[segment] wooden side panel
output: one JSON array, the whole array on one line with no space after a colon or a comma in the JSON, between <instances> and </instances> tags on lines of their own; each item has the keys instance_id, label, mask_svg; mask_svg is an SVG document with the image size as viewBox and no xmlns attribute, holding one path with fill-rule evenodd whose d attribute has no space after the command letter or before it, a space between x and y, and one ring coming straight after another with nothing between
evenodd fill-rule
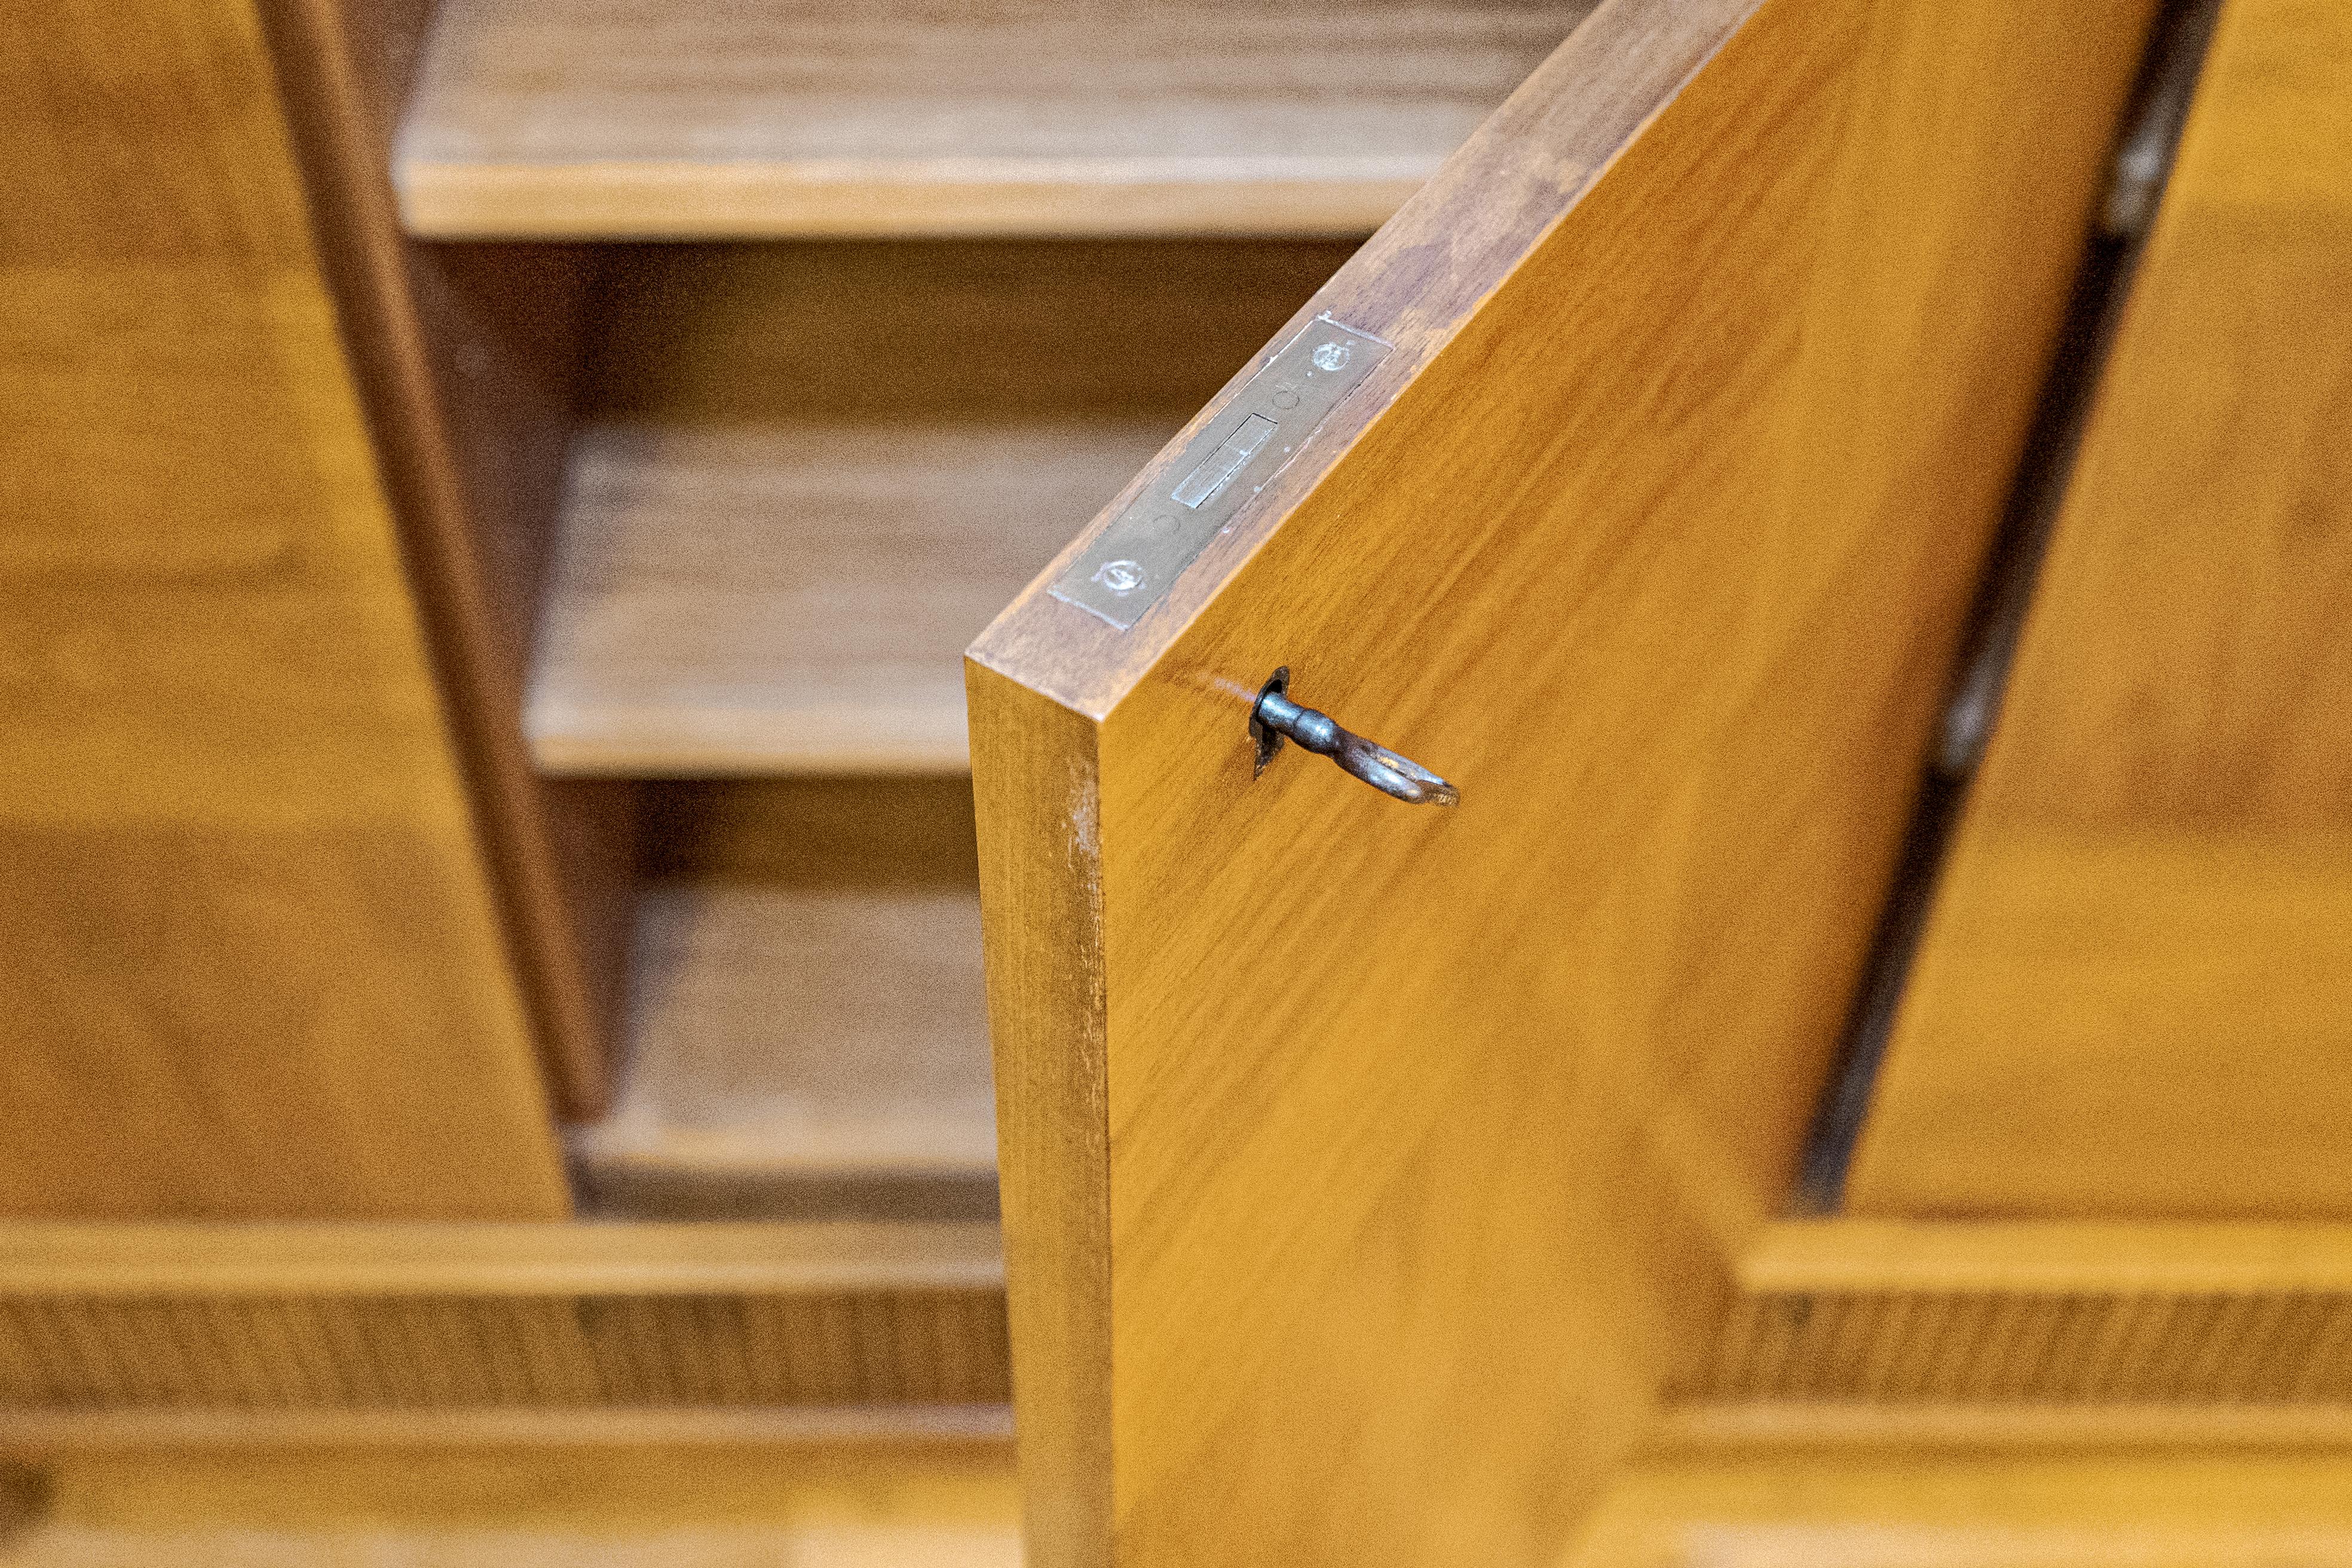
<instances>
[{"instance_id":1,"label":"wooden side panel","mask_svg":"<svg viewBox=\"0 0 2352 1568\"><path fill-rule=\"evenodd\" d=\"M1107 1194L1109 1157L1104 1026L1103 898L1095 731L1080 717L972 660L967 666L998 1135L1009 1310L1018 1328L1013 1347L1025 1527L1033 1562L1042 1565L1105 1562L1111 1531L1111 1276Z\"/></svg>"},{"instance_id":2,"label":"wooden side panel","mask_svg":"<svg viewBox=\"0 0 2352 1568\"><path fill-rule=\"evenodd\" d=\"M633 893L633 798L625 784L539 779L521 739L522 689L578 389L586 253L525 247L428 247L402 239L389 181L389 142L432 8L430 1L259 0L321 256L474 804L485 853L558 1110L581 1120L606 1110L616 1014L624 990Z\"/></svg>"},{"instance_id":3,"label":"wooden side panel","mask_svg":"<svg viewBox=\"0 0 2352 1568\"><path fill-rule=\"evenodd\" d=\"M2019 447L2147 12L2133 0L2051 14L2001 4L1647 4L1612 0L1308 307L1393 344L1381 366L1129 635L1034 588L973 649L980 666L1061 705L1061 734L973 685L982 841L1026 834L1029 877L1059 877L1059 895L989 911L998 1026L1053 1062L1104 1054L1108 1156L1099 1173L1069 1152L1096 1111L1091 1079L999 1075L1022 1417L1103 1421L1094 1384L1060 1373L1041 1395L1027 1369L1100 1346L1022 1288L1018 1258L1047 1229L1088 1243L1059 1205L1083 1203L1108 1255L1110 1449L1058 1458L1110 1467L1110 1534L1037 1541L1040 1564L1549 1563L1664 1387L1700 1362L1725 1304L1731 1251L1781 1200L1893 858L1961 612ZM1465 791L1455 812L1408 810L1294 751L1254 783L1245 715L1278 664L1298 696L1448 775ZM1019 985L1054 942L1101 942L1101 988ZM1182 478L1171 451L1129 492Z\"/></svg>"},{"instance_id":4,"label":"wooden side panel","mask_svg":"<svg viewBox=\"0 0 2352 1568\"><path fill-rule=\"evenodd\" d=\"M0 160L10 187L0 242L0 1214L58 1215L556 1217L567 1203L530 1039L378 482L309 240L255 17L245 5L151 0L136 5L13 7L0 26Z\"/></svg>"},{"instance_id":5,"label":"wooden side panel","mask_svg":"<svg viewBox=\"0 0 2352 1568\"><path fill-rule=\"evenodd\" d=\"M2137 276L2027 626L2002 716L1955 838L1847 1189L1851 1211L1871 1215L2352 1217L2352 14L2295 0L2231 0L2223 11L2167 195Z\"/></svg>"}]
</instances>

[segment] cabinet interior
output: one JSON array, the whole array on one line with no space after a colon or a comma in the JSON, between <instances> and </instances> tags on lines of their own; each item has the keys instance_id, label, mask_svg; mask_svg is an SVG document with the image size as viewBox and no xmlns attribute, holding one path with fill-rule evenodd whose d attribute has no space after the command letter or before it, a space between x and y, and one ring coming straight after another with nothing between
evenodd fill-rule
<instances>
[{"instance_id":1,"label":"cabinet interior","mask_svg":"<svg viewBox=\"0 0 2352 1568\"><path fill-rule=\"evenodd\" d=\"M1591 5L1572 0L1385 0L1341 7L1309 0L1148 7L1115 0L1000 0L966 7L890 0L827 5L813 0L446 0L431 34L394 159L404 218L413 233L439 237L721 237L820 234L1361 234L1379 225L1564 37Z\"/></svg>"},{"instance_id":2,"label":"cabinet interior","mask_svg":"<svg viewBox=\"0 0 2352 1568\"><path fill-rule=\"evenodd\" d=\"M640 873L614 1110L568 1136L574 1177L589 1212L625 1217L975 1218L994 1215L994 1142L961 659L963 646L1346 258L1348 243L1255 240L815 242L611 247L601 255L588 393L575 433L533 649L522 722L542 773L641 781Z\"/></svg>"},{"instance_id":3,"label":"cabinet interior","mask_svg":"<svg viewBox=\"0 0 2352 1568\"><path fill-rule=\"evenodd\" d=\"M1336 268L1352 247L1328 242L1031 242L632 246L609 253L591 400L575 435L551 573L541 614L524 721L536 761L548 772L613 776L952 773L966 770L961 653L990 619Z\"/></svg>"},{"instance_id":4,"label":"cabinet interior","mask_svg":"<svg viewBox=\"0 0 2352 1568\"><path fill-rule=\"evenodd\" d=\"M1589 5L1494 1L1161 8L1003 5L952 13L887 0L837 8L793 0L444 0L425 30L388 153L400 220L412 244L446 256L575 256L583 368L535 597L516 721L541 779L635 792L639 831L625 916L625 967L607 1111L566 1129L567 1152L583 1212L608 1218L969 1219L994 1214L994 1149L961 650L1580 20Z\"/></svg>"},{"instance_id":5,"label":"cabinet interior","mask_svg":"<svg viewBox=\"0 0 2352 1568\"><path fill-rule=\"evenodd\" d=\"M671 782L649 785L644 795L648 862L637 905L625 1057L613 1114L572 1131L569 1150L583 1199L597 1213L632 1217L992 1218L994 1213L994 1134L969 784L957 776Z\"/></svg>"}]
</instances>

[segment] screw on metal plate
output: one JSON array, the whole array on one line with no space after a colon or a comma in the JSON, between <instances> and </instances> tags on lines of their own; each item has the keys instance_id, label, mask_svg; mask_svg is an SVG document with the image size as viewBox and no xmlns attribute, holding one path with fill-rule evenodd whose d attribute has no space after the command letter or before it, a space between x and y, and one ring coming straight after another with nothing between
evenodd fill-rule
<instances>
[{"instance_id":1,"label":"screw on metal plate","mask_svg":"<svg viewBox=\"0 0 2352 1568\"><path fill-rule=\"evenodd\" d=\"M1264 684L1252 712L1249 728L1256 746L1255 769L1261 775L1286 737L1310 752L1329 757L1349 774L1402 802L1450 806L1458 804L1459 791L1438 775L1389 750L1345 730L1327 715L1292 701L1286 695L1290 670L1283 666Z\"/></svg>"}]
</instances>

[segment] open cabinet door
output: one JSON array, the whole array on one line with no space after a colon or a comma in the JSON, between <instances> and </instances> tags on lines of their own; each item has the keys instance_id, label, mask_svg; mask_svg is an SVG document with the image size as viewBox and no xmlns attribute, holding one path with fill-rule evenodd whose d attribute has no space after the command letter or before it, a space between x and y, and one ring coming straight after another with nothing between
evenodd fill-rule
<instances>
[{"instance_id":1,"label":"open cabinet door","mask_svg":"<svg viewBox=\"0 0 2352 1568\"><path fill-rule=\"evenodd\" d=\"M1730 1252L1782 1202L1896 853L1960 623L2025 433L2148 18L2147 0L1609 0L973 647L968 666L1023 1463L1033 1565L1544 1563L1716 1331ZM1454 781L1458 808L1403 805L1293 745L1256 773L1251 711L1278 667L1293 696Z\"/></svg>"}]
</instances>

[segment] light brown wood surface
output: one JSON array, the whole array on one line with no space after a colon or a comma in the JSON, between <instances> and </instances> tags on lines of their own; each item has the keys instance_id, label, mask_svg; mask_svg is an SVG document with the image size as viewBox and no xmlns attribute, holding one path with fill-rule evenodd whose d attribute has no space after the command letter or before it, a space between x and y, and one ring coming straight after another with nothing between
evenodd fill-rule
<instances>
[{"instance_id":1,"label":"light brown wood surface","mask_svg":"<svg viewBox=\"0 0 2352 1568\"><path fill-rule=\"evenodd\" d=\"M1164 439L1174 420L995 428L804 426L751 430L598 426L584 432L573 458L570 522L527 718L534 753L556 773L655 775L844 772L958 772L969 765L958 657L962 647Z\"/></svg>"},{"instance_id":2,"label":"light brown wood surface","mask_svg":"<svg viewBox=\"0 0 2352 1568\"><path fill-rule=\"evenodd\" d=\"M14 1223L0 1226L0 1296L100 1299L386 1295L656 1295L987 1288L1002 1278L995 1227L982 1224L891 1226L830 1225L272 1224L268 1225Z\"/></svg>"},{"instance_id":3,"label":"light brown wood surface","mask_svg":"<svg viewBox=\"0 0 2352 1568\"><path fill-rule=\"evenodd\" d=\"M571 1149L585 1201L594 1211L690 1215L842 1211L950 1216L994 1214L994 1139L969 788L958 780L678 784L652 793L647 816L656 853L640 913L627 1058L614 1113L572 1131Z\"/></svg>"},{"instance_id":4,"label":"light brown wood surface","mask_svg":"<svg viewBox=\"0 0 2352 1568\"><path fill-rule=\"evenodd\" d=\"M2352 1293L2352 1227L2330 1225L2072 1222L1902 1222L1844 1218L1779 1222L1763 1230L1738 1260L1740 1289L1752 1292L1963 1292L2003 1289L2029 1292L2098 1291L2194 1296L2273 1291Z\"/></svg>"},{"instance_id":5,"label":"light brown wood surface","mask_svg":"<svg viewBox=\"0 0 2352 1568\"><path fill-rule=\"evenodd\" d=\"M996 1442L823 1445L747 1441L726 1446L611 1443L594 1450L415 1445L397 1450L320 1447L280 1454L212 1453L183 1447L58 1457L34 1472L24 1519L0 1519L0 1563L20 1568L551 1568L595 1563L631 1568L1016 1568L1022 1559L1009 1445Z\"/></svg>"},{"instance_id":6,"label":"light brown wood surface","mask_svg":"<svg viewBox=\"0 0 2352 1568\"><path fill-rule=\"evenodd\" d=\"M192 1406L11 1408L0 1416L0 1455L33 1458L174 1448L260 1455L327 1447L394 1450L425 1446L465 1449L527 1448L561 1451L653 1445L717 1447L787 1443L809 1445L1012 1443L1013 1419L1010 1404L926 1405L866 1403L842 1405L709 1405L585 1407L576 1405L376 1407Z\"/></svg>"},{"instance_id":7,"label":"light brown wood surface","mask_svg":"<svg viewBox=\"0 0 2352 1568\"><path fill-rule=\"evenodd\" d=\"M637 237L986 233L1362 233L1380 224L1569 31L1591 0L1390 0L1342 7L1300 0L1165 7L1098 0L1075 5L1021 0L944 8L894 0L846 8L807 1L446 0L396 156L404 219L415 233L442 236Z\"/></svg>"},{"instance_id":8,"label":"light brown wood surface","mask_svg":"<svg viewBox=\"0 0 2352 1568\"><path fill-rule=\"evenodd\" d=\"M1804 1455L1649 1464L1627 1474L1613 1489L1562 1568L2329 1568L2352 1562L2352 1456L2203 1453L1945 1458L1932 1464L1893 1451L1829 1459Z\"/></svg>"},{"instance_id":9,"label":"light brown wood surface","mask_svg":"<svg viewBox=\"0 0 2352 1568\"><path fill-rule=\"evenodd\" d=\"M1883 1215L2352 1218L2352 15L2290 0L2228 0L2090 422L1995 733L1954 840L1847 1187L1853 1213Z\"/></svg>"},{"instance_id":10,"label":"light brown wood surface","mask_svg":"<svg viewBox=\"0 0 2352 1568\"><path fill-rule=\"evenodd\" d=\"M858 888L658 889L648 892L641 913L629 1061L613 1114L576 1133L572 1147L594 1184L697 1173L713 1179L951 1177L993 1184L993 1116L982 991L979 906L970 886L875 890Z\"/></svg>"},{"instance_id":11,"label":"light brown wood surface","mask_svg":"<svg viewBox=\"0 0 2352 1568\"><path fill-rule=\"evenodd\" d=\"M629 259L612 287L596 405L575 447L563 536L541 622L526 723L541 766L566 773L664 774L961 771L968 764L959 653L1086 520L1346 257L1344 245L1018 245L677 249Z\"/></svg>"},{"instance_id":12,"label":"light brown wood surface","mask_svg":"<svg viewBox=\"0 0 2352 1568\"><path fill-rule=\"evenodd\" d=\"M406 1414L730 1407L751 1410L1002 1404L1007 1394L1001 1266L993 1225L541 1226L0 1226L0 1433L19 1415L39 1434L58 1417L205 1413L231 1424L238 1412Z\"/></svg>"},{"instance_id":13,"label":"light brown wood surface","mask_svg":"<svg viewBox=\"0 0 2352 1568\"><path fill-rule=\"evenodd\" d=\"M1095 737L1087 720L973 661L966 666L972 705L973 776L999 1146L999 1183L1013 1337L1024 1535L1031 1560L1041 1565L1107 1563L1114 1541L1110 1212L1103 938Z\"/></svg>"},{"instance_id":14,"label":"light brown wood surface","mask_svg":"<svg viewBox=\"0 0 2352 1568\"><path fill-rule=\"evenodd\" d=\"M568 1207L533 1047L298 192L250 6L145 0L134 6L13 8L0 26L0 148L10 216L0 230L0 1214L66 1216L542 1217Z\"/></svg>"},{"instance_id":15,"label":"light brown wood surface","mask_svg":"<svg viewBox=\"0 0 2352 1568\"><path fill-rule=\"evenodd\" d=\"M1382 363L1129 634L1033 588L974 646L970 680L1021 1421L1054 1448L1024 1462L1038 1563L1527 1563L1551 1560L1667 1385L1703 1357L1729 1290L1729 1255L1781 1202L1892 861L1955 633L2040 380L2147 12L2133 3L2046 14L2001 5L1659 5L1611 0L1307 307L1394 344ZM1294 750L1254 783L1245 719L1262 680L1282 664L1297 696L1449 776L1465 793L1454 812L1404 808ZM1138 486L1181 477L1171 452Z\"/></svg>"},{"instance_id":16,"label":"light brown wood surface","mask_svg":"<svg viewBox=\"0 0 2352 1568\"><path fill-rule=\"evenodd\" d=\"M1645 1437L1646 1450L1699 1457L1741 1452L1880 1452L1902 1455L1923 1465L1939 1463L1945 1456L1994 1452L2092 1453L2200 1450L2271 1452L2352 1449L2352 1406L2342 1403L2048 1403L2028 1397L1980 1402L1930 1401L1890 1404L1811 1398L1686 1403L1669 1405Z\"/></svg>"}]
</instances>

